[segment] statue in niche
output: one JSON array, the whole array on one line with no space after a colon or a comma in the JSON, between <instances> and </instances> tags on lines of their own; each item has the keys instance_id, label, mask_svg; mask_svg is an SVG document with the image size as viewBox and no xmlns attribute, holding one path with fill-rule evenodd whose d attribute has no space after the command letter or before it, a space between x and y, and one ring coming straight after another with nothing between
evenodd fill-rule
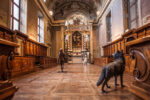
<instances>
[{"instance_id":1,"label":"statue in niche","mask_svg":"<svg viewBox=\"0 0 150 100\"><path fill-rule=\"evenodd\" d=\"M74 24L75 25L79 25L80 23L80 19L76 18L76 20L73 20Z\"/></svg>"},{"instance_id":2,"label":"statue in niche","mask_svg":"<svg viewBox=\"0 0 150 100\"><path fill-rule=\"evenodd\" d=\"M82 35L77 31L75 32L74 33L72 37L72 44L73 48L80 48L82 44Z\"/></svg>"}]
</instances>

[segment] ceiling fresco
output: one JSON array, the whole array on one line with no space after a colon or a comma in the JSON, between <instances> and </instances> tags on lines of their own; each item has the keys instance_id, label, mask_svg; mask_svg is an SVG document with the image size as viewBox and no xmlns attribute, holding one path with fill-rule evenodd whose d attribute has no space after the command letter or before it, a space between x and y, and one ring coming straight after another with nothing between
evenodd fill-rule
<instances>
[{"instance_id":1,"label":"ceiling fresco","mask_svg":"<svg viewBox=\"0 0 150 100\"><path fill-rule=\"evenodd\" d=\"M107 1L105 0L47 0L46 3L46 5L49 11L53 11L53 16L54 20L63 20L67 18L67 17L72 15L73 14L78 13L76 14L80 13L84 15L89 19L92 20L96 19L97 15L98 14L96 14L99 9L102 5L104 1Z\"/></svg>"}]
</instances>

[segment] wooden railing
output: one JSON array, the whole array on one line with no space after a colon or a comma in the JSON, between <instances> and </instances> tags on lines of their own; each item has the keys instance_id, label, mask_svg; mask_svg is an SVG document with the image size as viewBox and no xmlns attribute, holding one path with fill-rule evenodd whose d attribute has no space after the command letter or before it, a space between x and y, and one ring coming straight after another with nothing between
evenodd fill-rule
<instances>
[{"instance_id":1,"label":"wooden railing","mask_svg":"<svg viewBox=\"0 0 150 100\"><path fill-rule=\"evenodd\" d=\"M46 56L47 56L47 46L46 46L43 44L35 41L28 38L28 36L18 31L15 31L16 35L16 37L20 38L20 39L25 42L23 42L24 48L24 54L23 52L24 56L43 56L41 57Z\"/></svg>"},{"instance_id":2,"label":"wooden railing","mask_svg":"<svg viewBox=\"0 0 150 100\"><path fill-rule=\"evenodd\" d=\"M28 56L47 56L47 47L46 46L42 44L29 39L26 41L25 48L25 55Z\"/></svg>"},{"instance_id":3,"label":"wooden railing","mask_svg":"<svg viewBox=\"0 0 150 100\"><path fill-rule=\"evenodd\" d=\"M122 37L118 39L104 46L103 45L104 51L104 56L107 57L111 57L113 53L117 51L118 50L124 50L124 39Z\"/></svg>"},{"instance_id":4,"label":"wooden railing","mask_svg":"<svg viewBox=\"0 0 150 100\"><path fill-rule=\"evenodd\" d=\"M34 71L35 67L35 57L30 56L32 57L22 57L20 56L16 57L18 56L14 57L14 60L12 62L12 68L11 77L19 76L20 75Z\"/></svg>"},{"instance_id":5,"label":"wooden railing","mask_svg":"<svg viewBox=\"0 0 150 100\"><path fill-rule=\"evenodd\" d=\"M104 46L103 45L104 53L104 57L111 57L113 53L114 53L118 50L123 50L123 53L126 54L127 50L126 52L126 47L125 43L128 41L130 41L134 38L132 38L134 34L133 34L135 30L133 30L135 29L131 30L125 33L118 39L114 41L113 41L110 43Z\"/></svg>"},{"instance_id":6,"label":"wooden railing","mask_svg":"<svg viewBox=\"0 0 150 100\"><path fill-rule=\"evenodd\" d=\"M58 65L57 64L57 59L56 58L46 57L41 57L40 60L40 65L42 68L46 68L50 67Z\"/></svg>"},{"instance_id":7,"label":"wooden railing","mask_svg":"<svg viewBox=\"0 0 150 100\"><path fill-rule=\"evenodd\" d=\"M150 23L148 24L143 26L136 29L133 29L125 33L118 39L114 41L112 41L112 42L108 44L103 46L104 52L104 57L111 57L113 53L114 53L118 50L123 50L124 54L127 54L128 52L127 48L126 43L137 39L145 37L150 35Z\"/></svg>"}]
</instances>

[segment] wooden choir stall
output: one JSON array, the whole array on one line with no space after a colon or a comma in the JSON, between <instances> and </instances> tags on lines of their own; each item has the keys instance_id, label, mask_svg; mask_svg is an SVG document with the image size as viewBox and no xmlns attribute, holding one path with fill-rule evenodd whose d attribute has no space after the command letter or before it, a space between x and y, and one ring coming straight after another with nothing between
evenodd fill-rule
<instances>
[{"instance_id":1,"label":"wooden choir stall","mask_svg":"<svg viewBox=\"0 0 150 100\"><path fill-rule=\"evenodd\" d=\"M11 81L9 81L7 80L11 78L12 63L12 60L10 58L10 53L14 51L15 47L19 46L15 43L15 33L12 31L6 28L7 27L0 26L0 100L7 99L11 99L16 91L17 91L17 87L15 85L14 87ZM12 56L13 58L13 55Z\"/></svg>"},{"instance_id":2,"label":"wooden choir stall","mask_svg":"<svg viewBox=\"0 0 150 100\"><path fill-rule=\"evenodd\" d=\"M47 46L46 46L43 44L30 39L29 38L26 34L22 33L19 31L13 31L5 27L0 25L0 100L2 99L11 98L17 90L18 89L14 86L13 85L11 81L8 81L13 77L14 77L25 74L31 72L35 71L37 64L42 68L46 68L51 67L57 65L57 61L56 58L47 57Z\"/></svg>"},{"instance_id":3,"label":"wooden choir stall","mask_svg":"<svg viewBox=\"0 0 150 100\"><path fill-rule=\"evenodd\" d=\"M104 46L103 45L104 52L104 56L101 58L96 58L95 60L95 64L100 65L104 65L112 61L113 61L112 54L116 52L118 50L123 50L123 51L125 58L125 71L133 76L135 80L134 81L131 85L130 90L137 95L142 97L142 98L146 99L150 98L150 23L148 24L143 26L137 29L133 29L125 33L118 39ZM102 62L103 60L105 64L101 64L97 62Z\"/></svg>"}]
</instances>

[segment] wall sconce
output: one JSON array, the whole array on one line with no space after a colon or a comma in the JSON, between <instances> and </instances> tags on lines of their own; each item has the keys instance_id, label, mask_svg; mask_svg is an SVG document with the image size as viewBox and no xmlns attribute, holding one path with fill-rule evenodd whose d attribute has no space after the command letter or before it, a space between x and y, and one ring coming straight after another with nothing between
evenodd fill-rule
<instances>
[{"instance_id":1,"label":"wall sconce","mask_svg":"<svg viewBox=\"0 0 150 100\"><path fill-rule=\"evenodd\" d=\"M53 15L53 11L49 11L50 15L52 16Z\"/></svg>"}]
</instances>

